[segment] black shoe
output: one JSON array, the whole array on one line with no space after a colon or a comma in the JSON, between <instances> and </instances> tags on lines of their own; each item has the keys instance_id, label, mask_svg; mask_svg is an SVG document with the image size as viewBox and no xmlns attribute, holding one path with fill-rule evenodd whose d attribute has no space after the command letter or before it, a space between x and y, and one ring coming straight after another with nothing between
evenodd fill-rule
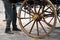
<instances>
[{"instance_id":1,"label":"black shoe","mask_svg":"<svg viewBox=\"0 0 60 40\"><path fill-rule=\"evenodd\" d=\"M11 34L15 34L12 32L11 32L10 28L6 28L5 33Z\"/></svg>"},{"instance_id":2,"label":"black shoe","mask_svg":"<svg viewBox=\"0 0 60 40\"><path fill-rule=\"evenodd\" d=\"M14 29L12 30L14 31L22 31L20 29L16 28Z\"/></svg>"},{"instance_id":3,"label":"black shoe","mask_svg":"<svg viewBox=\"0 0 60 40\"><path fill-rule=\"evenodd\" d=\"M9 31L5 31L5 33L11 34L15 34L13 32Z\"/></svg>"}]
</instances>

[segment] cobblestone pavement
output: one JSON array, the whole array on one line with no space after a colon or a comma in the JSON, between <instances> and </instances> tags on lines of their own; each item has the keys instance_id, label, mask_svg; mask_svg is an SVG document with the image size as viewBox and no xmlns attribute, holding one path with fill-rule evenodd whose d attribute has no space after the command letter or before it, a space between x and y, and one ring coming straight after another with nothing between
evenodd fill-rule
<instances>
[{"instance_id":1,"label":"cobblestone pavement","mask_svg":"<svg viewBox=\"0 0 60 40\"><path fill-rule=\"evenodd\" d=\"M13 31L14 32L14 34L6 34L6 33L4 33L5 32L5 24L6 22L3 22L4 19L6 19L4 18L5 15L4 15L4 10L3 9L5 9L3 8L3 3L0 1L0 40L60 40L60 29L54 29L54 31L49 36L46 37L41 39L34 39L34 38L29 37L27 35L25 35L25 33L22 32L16 32L16 31ZM2 9L3 8L3 9Z\"/></svg>"}]
</instances>

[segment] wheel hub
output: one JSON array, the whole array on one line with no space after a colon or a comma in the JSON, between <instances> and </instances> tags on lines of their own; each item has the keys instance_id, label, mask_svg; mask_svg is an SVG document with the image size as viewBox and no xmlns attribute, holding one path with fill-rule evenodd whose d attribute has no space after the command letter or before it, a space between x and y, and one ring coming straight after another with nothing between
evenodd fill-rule
<instances>
[{"instance_id":1,"label":"wheel hub","mask_svg":"<svg viewBox=\"0 0 60 40\"><path fill-rule=\"evenodd\" d=\"M42 20L43 16L42 14L34 13L33 17L32 15L32 20L37 21L38 21Z\"/></svg>"}]
</instances>

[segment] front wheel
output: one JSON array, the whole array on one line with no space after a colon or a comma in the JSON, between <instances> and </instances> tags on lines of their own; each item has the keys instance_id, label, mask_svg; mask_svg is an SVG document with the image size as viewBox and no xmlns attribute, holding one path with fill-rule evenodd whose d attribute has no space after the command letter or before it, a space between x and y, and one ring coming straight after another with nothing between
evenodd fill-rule
<instances>
[{"instance_id":1,"label":"front wheel","mask_svg":"<svg viewBox=\"0 0 60 40\"><path fill-rule=\"evenodd\" d=\"M29 36L35 38L42 38L50 34L55 26L56 24L56 15L57 17L56 12L52 3L48 0L45 1L44 3L40 2L38 2L43 4L35 4L35 3L31 5L32 4L27 3L27 0L25 0L22 4L19 10L18 17L19 24L24 33L25 33ZM27 9L25 10L24 8L26 5ZM25 15L25 16L24 17L24 15ZM51 20L52 20L52 21L51 22Z\"/></svg>"}]
</instances>

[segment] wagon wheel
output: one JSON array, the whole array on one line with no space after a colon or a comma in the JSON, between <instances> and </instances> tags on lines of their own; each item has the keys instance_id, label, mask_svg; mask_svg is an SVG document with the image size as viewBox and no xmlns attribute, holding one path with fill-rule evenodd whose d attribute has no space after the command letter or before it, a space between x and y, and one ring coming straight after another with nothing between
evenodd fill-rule
<instances>
[{"instance_id":1,"label":"wagon wheel","mask_svg":"<svg viewBox=\"0 0 60 40\"><path fill-rule=\"evenodd\" d=\"M60 18L59 20L60 16L60 5L56 4L56 5L57 17L59 24L60 22Z\"/></svg>"},{"instance_id":2,"label":"wagon wheel","mask_svg":"<svg viewBox=\"0 0 60 40\"><path fill-rule=\"evenodd\" d=\"M58 4L54 4L55 8L57 12L57 19L60 24L60 5Z\"/></svg>"},{"instance_id":3,"label":"wagon wheel","mask_svg":"<svg viewBox=\"0 0 60 40\"><path fill-rule=\"evenodd\" d=\"M45 3L43 3L42 5L40 4L38 5L34 3L34 4L31 5L27 3L27 0L24 1L21 6L18 13L18 21L19 21L19 24L23 32L26 33L29 36L34 38L42 38L50 34L52 31L56 23L56 17L57 15L56 15L56 12L52 3L49 0L46 0ZM24 10L25 3L28 9L27 9L27 11ZM26 17L24 17L24 13L26 14ZM46 7L45 4L48 6ZM29 21L29 19L32 19ZM40 3L41 3L41 2ZM51 21L52 20L52 21Z\"/></svg>"}]
</instances>

